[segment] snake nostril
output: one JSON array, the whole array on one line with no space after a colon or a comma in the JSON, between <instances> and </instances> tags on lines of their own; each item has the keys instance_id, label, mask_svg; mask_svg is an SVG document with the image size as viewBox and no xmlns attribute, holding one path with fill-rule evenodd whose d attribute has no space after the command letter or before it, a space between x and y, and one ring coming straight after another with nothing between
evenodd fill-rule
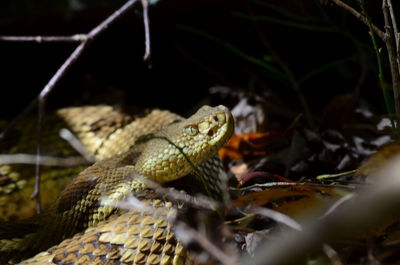
<instances>
[{"instance_id":1,"label":"snake nostril","mask_svg":"<svg viewBox=\"0 0 400 265\"><path fill-rule=\"evenodd\" d=\"M210 129L207 134L207 135L211 137L212 135L213 137L214 133L212 129Z\"/></svg>"},{"instance_id":2,"label":"snake nostril","mask_svg":"<svg viewBox=\"0 0 400 265\"><path fill-rule=\"evenodd\" d=\"M217 116L215 116L213 117L214 121L218 122L219 120Z\"/></svg>"}]
</instances>

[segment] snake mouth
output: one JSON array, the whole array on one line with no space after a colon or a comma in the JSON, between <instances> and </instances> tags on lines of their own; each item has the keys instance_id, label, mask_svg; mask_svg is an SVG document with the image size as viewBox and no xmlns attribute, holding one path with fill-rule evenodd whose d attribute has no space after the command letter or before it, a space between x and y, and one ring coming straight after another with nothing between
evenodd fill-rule
<instances>
[{"instance_id":1,"label":"snake mouth","mask_svg":"<svg viewBox=\"0 0 400 265\"><path fill-rule=\"evenodd\" d=\"M210 142L211 144L217 146L215 147L219 148L226 143L228 139L232 136L234 129L234 120L232 115L228 108L226 108L226 107L221 105L217 107L222 109L222 111L217 113L212 116L212 119L217 122L219 126L214 126L208 130L207 135L213 139ZM212 137L216 135L219 135L216 137Z\"/></svg>"}]
</instances>

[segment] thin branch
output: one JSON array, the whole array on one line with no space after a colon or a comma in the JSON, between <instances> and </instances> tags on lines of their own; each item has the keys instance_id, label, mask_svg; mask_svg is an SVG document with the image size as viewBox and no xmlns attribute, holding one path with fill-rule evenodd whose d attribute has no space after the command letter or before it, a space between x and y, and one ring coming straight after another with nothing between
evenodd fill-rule
<instances>
[{"instance_id":1,"label":"thin branch","mask_svg":"<svg viewBox=\"0 0 400 265\"><path fill-rule=\"evenodd\" d=\"M384 16L385 32L386 38L385 42L388 54L390 67L391 71L393 91L395 107L395 112L398 116L400 113L400 78L399 65L396 58L397 58L396 54L397 54L393 26L393 22L391 21L390 10L388 3L388 0L383 0L382 8Z\"/></svg>"},{"instance_id":2,"label":"thin branch","mask_svg":"<svg viewBox=\"0 0 400 265\"><path fill-rule=\"evenodd\" d=\"M391 18L393 27L393 32L395 41L396 51L396 61L397 61L399 76L400 74L400 34L398 30L396 19L393 7L392 2L393 1L389 0L387 2L390 13Z\"/></svg>"},{"instance_id":3,"label":"thin branch","mask_svg":"<svg viewBox=\"0 0 400 265\"><path fill-rule=\"evenodd\" d=\"M148 0L142 0L143 14L143 18L145 34L145 49L144 60L150 62L151 57L150 36L149 22L148 13ZM150 69L151 68L151 64L149 64Z\"/></svg>"},{"instance_id":4,"label":"thin branch","mask_svg":"<svg viewBox=\"0 0 400 265\"><path fill-rule=\"evenodd\" d=\"M39 100L38 109L38 119L37 123L36 140L36 156L35 175L35 179L34 190L30 198L36 200L36 213L39 214L41 213L41 205L40 190L41 176L40 172L41 166L41 130L42 122L44 114L44 109L45 103L44 99L43 101Z\"/></svg>"},{"instance_id":5,"label":"thin branch","mask_svg":"<svg viewBox=\"0 0 400 265\"><path fill-rule=\"evenodd\" d=\"M326 255L329 259L332 265L343 265L343 264L338 254L330 245L326 244L323 245L323 250Z\"/></svg>"},{"instance_id":6,"label":"thin branch","mask_svg":"<svg viewBox=\"0 0 400 265\"><path fill-rule=\"evenodd\" d=\"M88 35L84 34L73 34L75 35L67 36L0 36L0 41L4 41L23 42L34 42L38 43L47 42L81 42L86 41Z\"/></svg>"},{"instance_id":7,"label":"thin branch","mask_svg":"<svg viewBox=\"0 0 400 265\"><path fill-rule=\"evenodd\" d=\"M219 202L214 200L211 198L197 195L195 196L185 193L183 193L173 188L168 188L164 187L156 182L144 177L140 176L134 173L132 177L137 179L146 185L150 189L154 190L154 192L163 196L167 198L172 201L182 202L186 204L191 205L197 208L210 210L215 211L223 206Z\"/></svg>"},{"instance_id":8,"label":"thin branch","mask_svg":"<svg viewBox=\"0 0 400 265\"><path fill-rule=\"evenodd\" d=\"M265 189L266 188L277 187L298 186L306 186L325 187L333 187L338 188L351 189L352 190L357 188L357 186L353 185L341 185L337 184L333 185L329 184L323 184L303 182L270 182L268 183L256 184L249 186L248 186L241 188L230 188L231 190L246 191L251 190L257 188Z\"/></svg>"},{"instance_id":9,"label":"thin branch","mask_svg":"<svg viewBox=\"0 0 400 265\"><path fill-rule=\"evenodd\" d=\"M368 22L367 18L360 13L356 10L350 6L340 0L329 0L335 3L338 6L342 8L354 16L358 19L363 23L368 26ZM384 41L385 41L386 37L385 33L376 26L377 25L372 24L372 28L375 33Z\"/></svg>"},{"instance_id":10,"label":"thin branch","mask_svg":"<svg viewBox=\"0 0 400 265\"><path fill-rule=\"evenodd\" d=\"M44 107L46 99L56 85L77 60L83 52L94 40L96 38L107 30L109 26L113 24L119 18L127 12L139 0L130 0L117 10L106 19L88 33L84 38L78 34L79 38L84 39L66 60L52 77L34 101L17 117L17 121L12 122L11 125L15 125L20 119L34 107L38 105L37 141L36 178L34 191L31 197L36 200L36 204L37 212L40 212L40 177L41 149L40 145L41 141L41 132L42 122L44 115ZM11 129L10 125L0 135L3 139L7 133ZM37 36L35 41L40 40ZM3 39L7 39L5 36Z\"/></svg>"},{"instance_id":11,"label":"thin branch","mask_svg":"<svg viewBox=\"0 0 400 265\"><path fill-rule=\"evenodd\" d=\"M101 34L120 17L128 11L138 0L130 0L106 19L88 33L86 40L79 45L67 59L57 71L40 93L37 100L38 106L38 122L37 126L38 130L37 135L37 155L36 178L34 191L31 197L37 201L37 212L40 213L40 149L42 120L44 115L44 108L45 102L49 94L58 82L59 82L66 72L73 65L83 52L93 41L97 37Z\"/></svg>"},{"instance_id":12,"label":"thin branch","mask_svg":"<svg viewBox=\"0 0 400 265\"><path fill-rule=\"evenodd\" d=\"M175 232L178 239L189 240L193 240L200 244L202 248L210 254L222 264L227 265L235 265L239 264L236 256L228 255L202 234L190 227L184 222L178 221L175 226ZM188 243L190 242L185 242Z\"/></svg>"},{"instance_id":13,"label":"thin branch","mask_svg":"<svg viewBox=\"0 0 400 265\"><path fill-rule=\"evenodd\" d=\"M129 10L139 0L130 0L106 19L88 33L86 40L79 45L64 63L58 70L38 96L41 101L46 99L49 93L58 82L68 69L75 63L78 58L82 53L93 41L96 38L101 34L105 32L108 27L114 23L119 18Z\"/></svg>"},{"instance_id":14,"label":"thin branch","mask_svg":"<svg viewBox=\"0 0 400 265\"><path fill-rule=\"evenodd\" d=\"M83 38L81 34L76 34L85 40L73 51L73 52L66 60L57 71L43 89L38 96L38 97L33 100L7 127L0 135L0 139L2 139L6 136L10 129L28 113L38 104L40 104L39 100L44 102L48 95L54 87L59 81L66 72L76 61L83 52L93 41L96 38L101 34L105 32L108 28L112 24L129 10L139 0L130 0L97 26L93 29ZM32 38L39 38L37 37L29 37ZM44 40L48 37L43 37Z\"/></svg>"},{"instance_id":15,"label":"thin branch","mask_svg":"<svg viewBox=\"0 0 400 265\"><path fill-rule=\"evenodd\" d=\"M391 0L387 0L387 4L389 9L392 23L393 27L393 31L395 40L396 46L397 51L399 51L399 40L400 38L397 26L396 18L394 12L394 11Z\"/></svg>"},{"instance_id":16,"label":"thin branch","mask_svg":"<svg viewBox=\"0 0 400 265\"><path fill-rule=\"evenodd\" d=\"M274 210L262 207L260 207L252 206L249 211L252 213L267 217L279 223L281 223L295 230L300 231L302 230L302 226L295 220L287 215L284 214Z\"/></svg>"},{"instance_id":17,"label":"thin branch","mask_svg":"<svg viewBox=\"0 0 400 265\"><path fill-rule=\"evenodd\" d=\"M40 165L49 166L54 166L69 167L73 166L88 165L92 163L90 162L80 156L76 156L61 158L63 157L45 156L40 156ZM17 154L0 154L0 164L32 164L37 165L37 155L19 153Z\"/></svg>"},{"instance_id":18,"label":"thin branch","mask_svg":"<svg viewBox=\"0 0 400 265\"><path fill-rule=\"evenodd\" d=\"M355 193L349 193L335 202L330 206L327 210L320 218L324 218L335 211L336 209L346 202L353 199L355 197L356 197Z\"/></svg>"},{"instance_id":19,"label":"thin branch","mask_svg":"<svg viewBox=\"0 0 400 265\"><path fill-rule=\"evenodd\" d=\"M80 140L69 130L65 128L64 128L59 131L59 133L60 137L67 141L74 149L78 152L89 162L95 162L96 160L95 156L91 154Z\"/></svg>"}]
</instances>

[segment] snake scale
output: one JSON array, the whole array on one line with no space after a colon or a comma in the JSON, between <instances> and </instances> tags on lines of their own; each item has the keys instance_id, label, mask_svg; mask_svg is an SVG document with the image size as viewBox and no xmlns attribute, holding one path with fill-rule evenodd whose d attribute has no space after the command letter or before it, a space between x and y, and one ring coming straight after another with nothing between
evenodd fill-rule
<instances>
[{"instance_id":1,"label":"snake scale","mask_svg":"<svg viewBox=\"0 0 400 265\"><path fill-rule=\"evenodd\" d=\"M171 218L178 209L175 204L156 194L148 188L143 178L162 184L179 179L195 170L196 175L207 176L203 180L214 195L219 191L220 182L216 177L220 169L219 165L214 156L217 151L229 138L233 131L233 119L228 109L223 106L214 107L204 106L188 119L184 119L172 113L163 114L161 129L157 131L147 130L151 134L142 136L133 143L121 137L116 137L116 133L136 139L140 136L135 130L123 129L114 131L111 138L109 133L99 134L101 139L95 139L94 143L99 147L114 146L111 157L103 159L84 170L70 182L47 212L19 222L3 225L0 234L0 263L13 264L24 258L23 264L193 264L183 247L174 235ZM120 210L116 204L132 194L141 200L141 204L145 205L144 209ZM158 117L161 113L152 112L142 119L136 126L154 128L150 122L152 113ZM132 127L134 122L125 122L123 128ZM105 152L94 151L95 155L102 157ZM14 234L6 230L20 231ZM84 137L79 137L79 131L78 136L84 144ZM102 203L101 199L106 199L107 203ZM113 141L119 144L107 144ZM74 113L69 118L73 119ZM93 140L93 136L87 138Z\"/></svg>"}]
</instances>

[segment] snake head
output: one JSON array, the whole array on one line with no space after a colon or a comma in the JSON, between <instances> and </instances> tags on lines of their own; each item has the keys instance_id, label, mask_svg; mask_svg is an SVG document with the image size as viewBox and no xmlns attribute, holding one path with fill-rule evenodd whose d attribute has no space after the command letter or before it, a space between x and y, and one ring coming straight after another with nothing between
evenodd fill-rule
<instances>
[{"instance_id":1,"label":"snake head","mask_svg":"<svg viewBox=\"0 0 400 265\"><path fill-rule=\"evenodd\" d=\"M159 183L165 183L183 177L192 171L194 166L199 165L209 158L213 156L224 143L229 139L233 132L234 126L233 118L228 108L221 105L216 107L204 106L200 108L197 112L187 119L179 122L173 123L163 128L146 141L145 146L135 166L138 173Z\"/></svg>"}]
</instances>

